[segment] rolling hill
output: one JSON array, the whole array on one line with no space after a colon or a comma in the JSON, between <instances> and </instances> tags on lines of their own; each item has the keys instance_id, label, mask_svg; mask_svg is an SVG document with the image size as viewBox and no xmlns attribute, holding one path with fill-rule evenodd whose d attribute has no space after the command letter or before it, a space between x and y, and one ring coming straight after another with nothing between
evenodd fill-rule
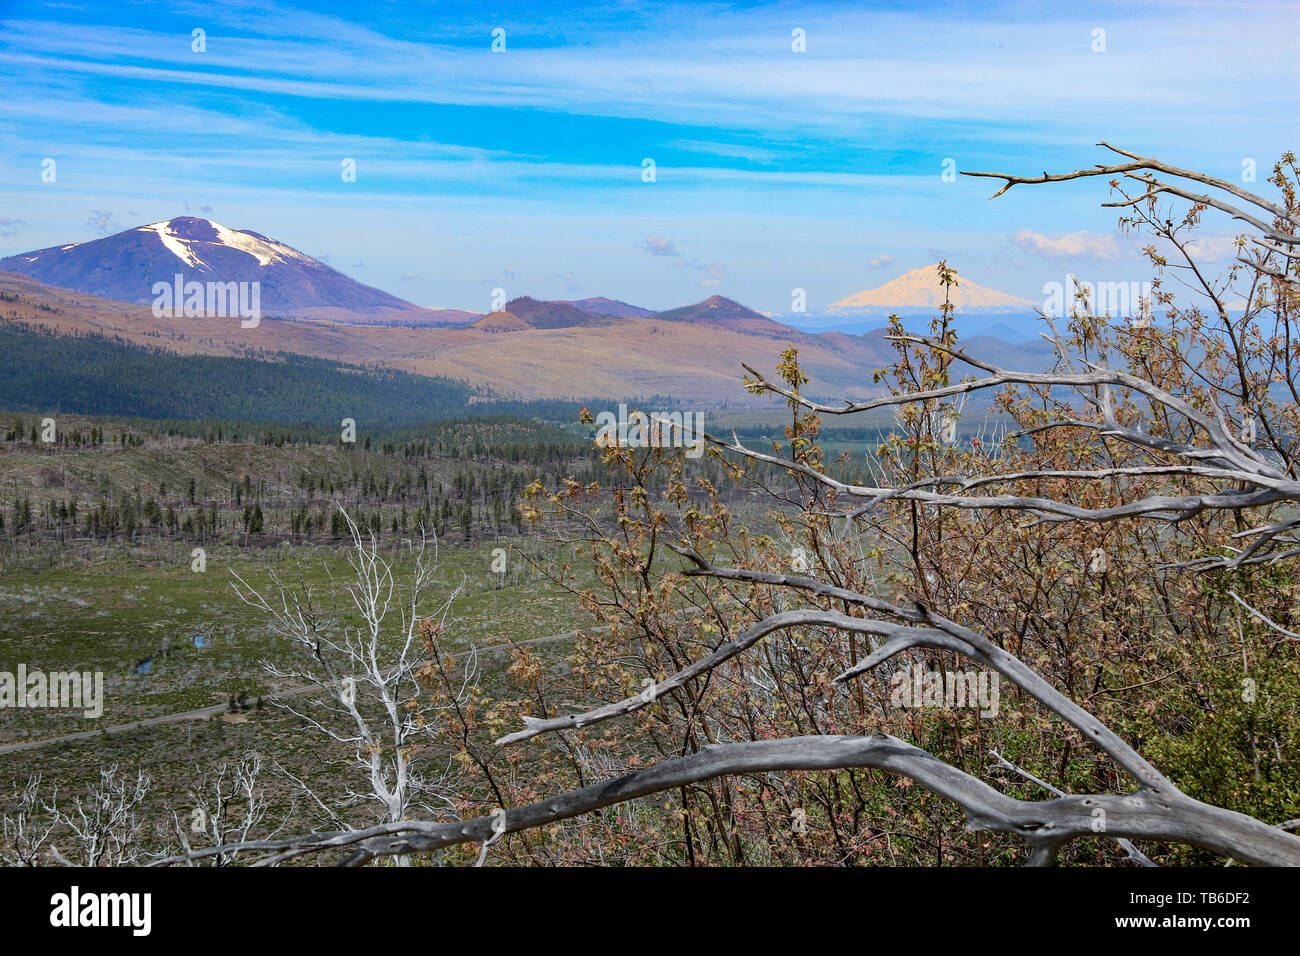
<instances>
[{"instance_id":1,"label":"rolling hill","mask_svg":"<svg viewBox=\"0 0 1300 956\"><path fill-rule=\"evenodd\" d=\"M586 311L569 302L559 301L543 301L528 297L519 297L507 303L505 311L521 319L531 328L542 329L585 327L608 324L616 317Z\"/></svg>"},{"instance_id":2,"label":"rolling hill","mask_svg":"<svg viewBox=\"0 0 1300 956\"><path fill-rule=\"evenodd\" d=\"M715 326L754 333L783 334L798 333L793 327L777 322L726 297L715 295L699 303L657 313L655 317L662 321L685 322Z\"/></svg>"},{"instance_id":3,"label":"rolling hill","mask_svg":"<svg viewBox=\"0 0 1300 956\"><path fill-rule=\"evenodd\" d=\"M477 331L492 333L515 332L524 331L534 328L529 322L512 312L505 310L489 314L468 325L467 328Z\"/></svg>"},{"instance_id":4,"label":"rolling hill","mask_svg":"<svg viewBox=\"0 0 1300 956\"><path fill-rule=\"evenodd\" d=\"M651 310L644 309L624 302L603 297L593 297L580 300L572 300L567 303L590 314L623 317L646 317L656 314Z\"/></svg>"}]
</instances>

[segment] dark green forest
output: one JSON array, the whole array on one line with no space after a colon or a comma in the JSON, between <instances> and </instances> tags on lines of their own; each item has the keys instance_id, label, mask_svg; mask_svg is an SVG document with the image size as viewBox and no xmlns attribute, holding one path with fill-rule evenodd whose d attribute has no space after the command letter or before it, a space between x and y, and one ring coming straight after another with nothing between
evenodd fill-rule
<instances>
[{"instance_id":1,"label":"dark green forest","mask_svg":"<svg viewBox=\"0 0 1300 956\"><path fill-rule=\"evenodd\" d=\"M556 422L576 420L579 405L571 402L503 400L468 402L474 391L466 383L390 370L379 370L281 352L264 359L172 354L161 350L138 347L100 337L67 337L3 326L0 330L0 407L13 411L131 417L140 419L217 420L318 426L336 430L342 418L352 418L370 428L398 428L437 419L510 413Z\"/></svg>"}]
</instances>

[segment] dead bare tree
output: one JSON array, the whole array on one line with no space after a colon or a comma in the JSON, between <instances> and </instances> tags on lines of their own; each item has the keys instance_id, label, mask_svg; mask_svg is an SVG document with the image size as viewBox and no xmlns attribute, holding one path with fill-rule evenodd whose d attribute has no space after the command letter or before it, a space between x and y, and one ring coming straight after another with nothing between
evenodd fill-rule
<instances>
[{"instance_id":1,"label":"dead bare tree","mask_svg":"<svg viewBox=\"0 0 1300 956\"><path fill-rule=\"evenodd\" d=\"M452 811L454 761L430 768L439 719L438 709L424 702L419 675L427 659L425 641L439 639L459 588L434 600L437 559L436 539L430 551L424 532L406 541L398 561L385 556L373 534L365 535L341 507L352 539L348 555L349 577L330 585L327 604L302 578L290 586L272 573L275 592L268 599L236 574L238 597L267 615L271 629L298 649L297 664L282 666L269 662L264 665L273 677L296 685L309 684L319 689L302 708L280 699L276 703L331 740L352 750L351 764L369 784L365 791L349 787L342 801L324 799L307 781L292 778L327 825L346 827L345 809L364 803L379 803L379 818L395 825L417 810L434 816ZM350 624L336 605L343 594L361 624ZM472 682L475 657L467 657L466 682Z\"/></svg>"},{"instance_id":2,"label":"dead bare tree","mask_svg":"<svg viewBox=\"0 0 1300 956\"><path fill-rule=\"evenodd\" d=\"M109 867L139 865L149 858L142 839L145 826L140 813L153 788L151 776L139 770L133 778L120 773L117 765L100 770L100 781L89 789L85 797L75 797L70 808L60 808L56 794L45 806L57 826L70 834L71 849L65 854L50 840L49 851L56 863L68 866Z\"/></svg>"},{"instance_id":3,"label":"dead bare tree","mask_svg":"<svg viewBox=\"0 0 1300 956\"><path fill-rule=\"evenodd\" d=\"M272 838L282 829L294 810L292 805L277 825L267 828L271 801L261 784L264 768L261 754L247 751L233 767L225 763L200 775L187 792L188 806L172 812L173 832L184 853L192 853L196 844L215 847L246 842L256 833ZM229 866L239 855L238 849L208 857L207 862L213 866Z\"/></svg>"},{"instance_id":4,"label":"dead bare tree","mask_svg":"<svg viewBox=\"0 0 1300 956\"><path fill-rule=\"evenodd\" d=\"M15 787L14 798L15 808L0 820L0 862L7 866L40 866L43 852L55 829L56 825L52 815L44 812L40 792L40 775L32 775L21 789Z\"/></svg>"}]
</instances>

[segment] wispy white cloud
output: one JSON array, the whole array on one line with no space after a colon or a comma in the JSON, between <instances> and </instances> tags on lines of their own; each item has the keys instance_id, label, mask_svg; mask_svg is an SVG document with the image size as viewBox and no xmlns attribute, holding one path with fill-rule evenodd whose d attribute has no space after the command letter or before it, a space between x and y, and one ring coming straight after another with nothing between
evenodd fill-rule
<instances>
[{"instance_id":1,"label":"wispy white cloud","mask_svg":"<svg viewBox=\"0 0 1300 956\"><path fill-rule=\"evenodd\" d=\"M92 209L86 224L103 237L121 231L124 227L119 223L111 212Z\"/></svg>"},{"instance_id":2,"label":"wispy white cloud","mask_svg":"<svg viewBox=\"0 0 1300 956\"><path fill-rule=\"evenodd\" d=\"M599 42L537 46L543 22L521 24L507 54L488 54L489 31L483 28L481 57L462 44L402 40L337 17L295 11L222 13L244 33L226 37L211 29L207 53L195 54L172 33L125 27L80 26L16 19L4 23L14 53L2 58L15 66L233 90L322 98L576 109L599 115L643 117L733 127L860 127L865 114L1032 125L1044 138L1104 111L1108 126L1134 134L1161 124L1148 105L1159 101L1164 118L1194 105L1202 122L1228 121L1244 132L1235 91L1243 56L1255 66L1258 95L1281 106L1294 71L1286 6L1258 3L1245 23L1239 8L1204 7L1197 17L1171 18L1167 11L1133 6L1092 13L1065 6L1051 22L1027 17L1009 5L1002 15L955 11L945 15L789 5L767 9L677 10L684 21L675 28L670 15L650 19L642 29L602 34ZM810 49L801 55L788 49L789 22L806 23ZM1101 18L1108 32L1108 53L1092 54L1089 33ZM1199 51L1194 66L1182 55L1191 41ZM565 15L580 32L581 13Z\"/></svg>"},{"instance_id":3,"label":"wispy white cloud","mask_svg":"<svg viewBox=\"0 0 1300 956\"><path fill-rule=\"evenodd\" d=\"M577 294L583 291L582 287L573 272L570 271L549 277L563 282L567 293Z\"/></svg>"},{"instance_id":4,"label":"wispy white cloud","mask_svg":"<svg viewBox=\"0 0 1300 956\"><path fill-rule=\"evenodd\" d=\"M647 236L644 242L640 246L652 255L674 258L681 254L676 250L673 240L654 236Z\"/></svg>"},{"instance_id":5,"label":"wispy white cloud","mask_svg":"<svg viewBox=\"0 0 1300 956\"><path fill-rule=\"evenodd\" d=\"M680 139L675 139L665 143L667 147L685 151L731 158L743 159L759 163L769 163L775 161L788 154L779 150L742 144Z\"/></svg>"},{"instance_id":6,"label":"wispy white cloud","mask_svg":"<svg viewBox=\"0 0 1300 956\"><path fill-rule=\"evenodd\" d=\"M1036 233L1025 227L1012 237L1012 242L1021 249L1029 253L1053 259L1091 259L1103 261L1114 261L1121 258L1122 253L1114 235L1081 231L1057 237L1052 237Z\"/></svg>"},{"instance_id":7,"label":"wispy white cloud","mask_svg":"<svg viewBox=\"0 0 1300 956\"><path fill-rule=\"evenodd\" d=\"M1234 260L1243 253L1238 244L1238 236L1234 234L1206 234L1193 239L1186 244L1189 252L1196 261L1211 262L1216 263ZM1247 244L1246 250L1252 247Z\"/></svg>"}]
</instances>

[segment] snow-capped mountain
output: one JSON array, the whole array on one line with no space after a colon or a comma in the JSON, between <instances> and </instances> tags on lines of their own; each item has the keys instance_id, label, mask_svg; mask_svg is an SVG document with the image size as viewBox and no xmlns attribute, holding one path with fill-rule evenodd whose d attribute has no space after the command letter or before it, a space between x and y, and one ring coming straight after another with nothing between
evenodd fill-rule
<instances>
[{"instance_id":1,"label":"snow-capped mountain","mask_svg":"<svg viewBox=\"0 0 1300 956\"><path fill-rule=\"evenodd\" d=\"M824 310L831 315L848 315L860 313L896 312L901 313L938 308L944 300L944 290L939 281L936 266L928 266L910 271L879 287L854 294L833 303ZM950 289L950 299L960 315L965 312L1034 312L1034 302L984 287L959 274L958 284Z\"/></svg>"},{"instance_id":2,"label":"snow-capped mountain","mask_svg":"<svg viewBox=\"0 0 1300 956\"><path fill-rule=\"evenodd\" d=\"M104 238L42 249L0 259L0 269L25 275L47 284L123 302L147 304L154 300L153 285L158 282L172 283L178 273L187 281L260 282L261 311L273 315L303 315L319 312L359 313L376 311L421 312L425 311L392 295L356 281L288 245L252 231L231 229L210 220L192 217L179 217L132 228Z\"/></svg>"},{"instance_id":3,"label":"snow-capped mountain","mask_svg":"<svg viewBox=\"0 0 1300 956\"><path fill-rule=\"evenodd\" d=\"M899 314L908 329L923 330L930 319L936 316L944 298L944 290L939 281L937 266L927 266L906 273L876 288L850 295L814 312L771 316L807 332L837 332L861 334L883 327L891 314ZM1038 329L1035 302L984 287L959 274L957 286L950 288L950 298L954 305L959 335L989 335L1012 343L1036 337Z\"/></svg>"}]
</instances>

